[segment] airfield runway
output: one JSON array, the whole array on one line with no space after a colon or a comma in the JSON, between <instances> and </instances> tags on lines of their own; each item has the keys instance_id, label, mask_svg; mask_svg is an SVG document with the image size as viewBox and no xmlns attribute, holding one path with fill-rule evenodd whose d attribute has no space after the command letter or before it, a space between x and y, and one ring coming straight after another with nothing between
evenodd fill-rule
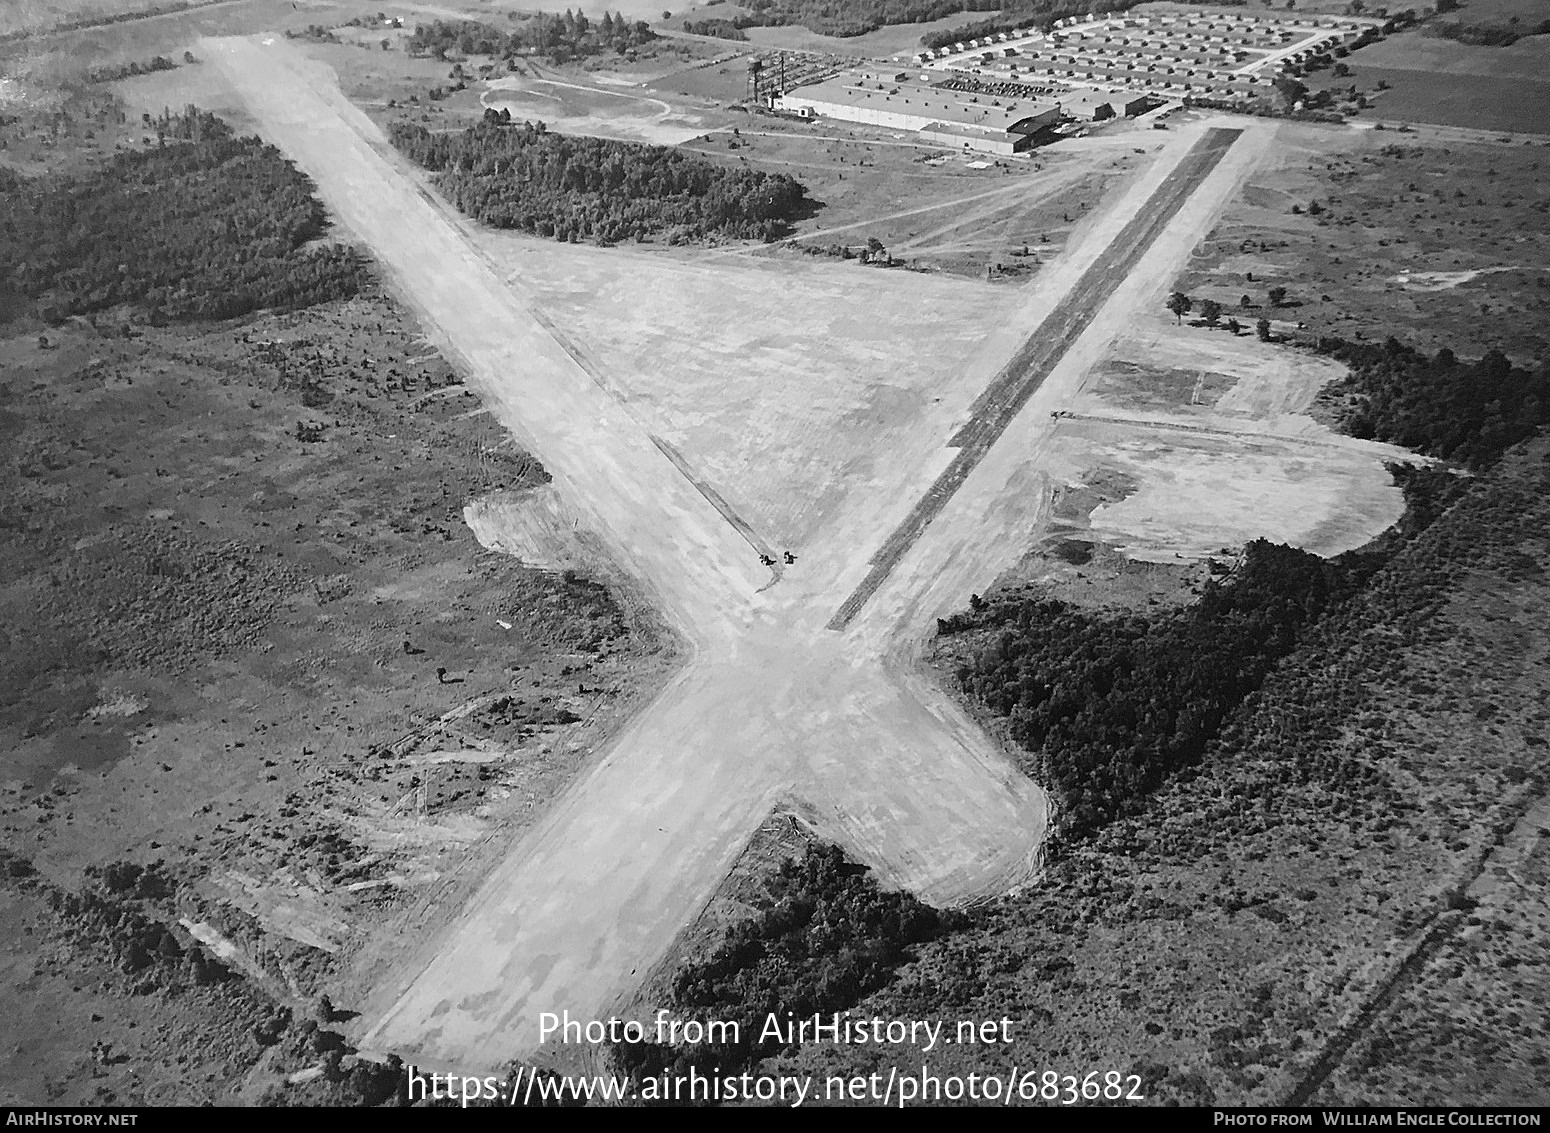
<instances>
[{"instance_id":1,"label":"airfield runway","mask_svg":"<svg viewBox=\"0 0 1550 1133\"><path fill-rule=\"evenodd\" d=\"M960 451L873 558L871 570L829 621L829 629L843 630L911 548L933 519L942 511L1061 358L1092 321L1100 308L1242 132L1237 130L1211 129L1202 137L1111 242L974 403L969 420L949 444Z\"/></svg>"},{"instance_id":2,"label":"airfield runway","mask_svg":"<svg viewBox=\"0 0 1550 1133\"><path fill-rule=\"evenodd\" d=\"M890 576L887 605L838 634L823 627L895 520L876 508L844 538L813 549L774 587L741 529L608 388L556 340L545 320L480 254L470 226L430 193L326 72L277 37L207 41L204 49L241 94L265 133L313 178L333 215L377 255L389 279L494 413L553 474L556 488L689 645L686 667L522 837L466 906L451 909L366 1007L361 1044L430 1065L496 1069L536 1048L538 1012L567 1010L582 1018L604 1018L708 899L757 824L780 796L799 796L819 826L888 879L940 904L1005 890L1033 874L1046 823L1046 799L945 693L911 667L920 626L901 636L897 615L946 576L954 585L998 571L1020 543L1014 533L1028 521L1016 473L986 459L929 534ZM1152 196L1131 192L1068 258L1089 265L1109 254L1113 233L1132 233L1140 256L1157 233L1131 226ZM928 578L915 570L961 540L996 551ZM1158 160L1159 179L1197 153L1183 136ZM1210 170L1166 182L1184 197ZM990 373L1000 370L1032 328L1025 323ZM898 498L917 498L910 484L870 486ZM1096 311L1109 293L1101 287L1090 296Z\"/></svg>"}]
</instances>

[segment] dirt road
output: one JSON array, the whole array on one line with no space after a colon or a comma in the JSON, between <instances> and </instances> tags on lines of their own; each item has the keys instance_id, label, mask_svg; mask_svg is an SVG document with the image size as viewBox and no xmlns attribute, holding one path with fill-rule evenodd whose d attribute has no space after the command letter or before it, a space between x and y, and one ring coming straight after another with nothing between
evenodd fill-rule
<instances>
[{"instance_id":1,"label":"dirt road","mask_svg":"<svg viewBox=\"0 0 1550 1133\"><path fill-rule=\"evenodd\" d=\"M539 1011L604 1018L705 902L758 822L781 795L799 797L820 827L893 881L941 903L1006 889L1031 875L1046 823L1046 799L944 693L913 668L923 605L962 600L965 579L977 583L1014 554L1029 523L1031 471L1021 453L985 462L848 633L823 628L897 516L876 502L914 499L918 485L862 482L851 524L838 524L773 586L742 533L657 445L641 421L563 346L517 285L508 286L468 238L468 229L397 159L374 125L340 95L331 75L271 38L209 41L205 53L229 76L268 136L314 179L334 215L378 256L390 281L419 312L430 335L461 359L470 383L515 436L551 470L557 489L689 644L685 669L512 850L466 907L454 911L366 1009L362 1044L429 1064L495 1068L536 1048ZM1195 140L1181 134L1144 192L1128 193L1067 258L1079 266L1096 261ZM994 334L971 371L994 376L1039 319ZM1059 298L1045 281L1034 305L1041 319ZM910 475L931 480L952 455L945 447L937 466ZM994 553L959 554L982 543Z\"/></svg>"}]
</instances>

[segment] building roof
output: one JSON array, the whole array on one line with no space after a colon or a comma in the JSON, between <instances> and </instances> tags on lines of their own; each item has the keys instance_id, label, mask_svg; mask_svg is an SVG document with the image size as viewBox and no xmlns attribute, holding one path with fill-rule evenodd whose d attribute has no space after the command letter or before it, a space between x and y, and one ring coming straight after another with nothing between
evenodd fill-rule
<instances>
[{"instance_id":1,"label":"building roof","mask_svg":"<svg viewBox=\"0 0 1550 1133\"><path fill-rule=\"evenodd\" d=\"M996 132L1012 132L1019 123L1046 114L1055 109L1055 102L1027 98L1015 99L935 88L907 76L871 71L849 71L812 85L803 86L787 92L787 97L844 106L893 112L931 118L942 123L969 126Z\"/></svg>"}]
</instances>

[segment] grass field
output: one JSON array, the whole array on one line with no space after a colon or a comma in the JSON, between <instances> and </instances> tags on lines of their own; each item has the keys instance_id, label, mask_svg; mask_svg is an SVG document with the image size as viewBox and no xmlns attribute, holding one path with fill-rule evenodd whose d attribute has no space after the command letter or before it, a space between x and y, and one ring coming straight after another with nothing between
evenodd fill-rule
<instances>
[{"instance_id":1,"label":"grass field","mask_svg":"<svg viewBox=\"0 0 1550 1133\"><path fill-rule=\"evenodd\" d=\"M687 147L716 161L738 163L795 176L805 184L818 208L794 227L801 248L862 247L873 237L909 266L984 279L989 265L1000 265L991 277L998 283L1026 279L1061 249L1073 227L1091 212L1106 191L1144 162L1133 150L1114 147L1089 153L1052 151L974 169L962 155L912 144L912 135L850 130L842 122L789 127L782 121L741 117L736 136L726 127ZM773 251L784 255L787 244ZM1025 245L1033 255L1021 256Z\"/></svg>"},{"instance_id":2,"label":"grass field","mask_svg":"<svg viewBox=\"0 0 1550 1133\"><path fill-rule=\"evenodd\" d=\"M66 23L109 18L141 12L164 6L156 0L11 0L0 12L0 35L17 32L33 32L50 29Z\"/></svg>"},{"instance_id":3,"label":"grass field","mask_svg":"<svg viewBox=\"0 0 1550 1133\"><path fill-rule=\"evenodd\" d=\"M748 73L746 59L737 58L725 62L679 70L653 80L647 84L651 89L664 93L680 95L700 102L724 106L745 101L748 90ZM728 44L728 51L741 50L748 45Z\"/></svg>"},{"instance_id":4,"label":"grass field","mask_svg":"<svg viewBox=\"0 0 1550 1133\"><path fill-rule=\"evenodd\" d=\"M1528 37L1506 47L1474 46L1443 38L1427 36L1417 29L1388 37L1355 52L1347 60L1353 71L1359 73L1364 66L1499 78L1510 78L1536 82L1545 82L1546 64L1550 59L1550 36Z\"/></svg>"},{"instance_id":5,"label":"grass field","mask_svg":"<svg viewBox=\"0 0 1550 1133\"><path fill-rule=\"evenodd\" d=\"M1314 89L1355 84L1373 100L1373 108L1362 117L1532 133L1550 133L1550 36L1527 37L1508 47L1472 46L1424 34L1423 28L1388 37L1357 51L1346 61L1352 76L1336 79L1327 71L1316 72L1307 80ZM1498 18L1475 11L1486 0L1477 0L1477 4L1462 9L1456 18L1477 21ZM1378 90L1380 81L1392 89Z\"/></svg>"},{"instance_id":6,"label":"grass field","mask_svg":"<svg viewBox=\"0 0 1550 1133\"><path fill-rule=\"evenodd\" d=\"M861 36L843 38L821 35L802 27L786 27L750 28L746 32L750 41L758 47L776 47L833 54L851 54L872 58L911 54L921 50L921 40L926 35L997 16L993 10L961 13L934 21L886 26Z\"/></svg>"},{"instance_id":7,"label":"grass field","mask_svg":"<svg viewBox=\"0 0 1550 1133\"><path fill-rule=\"evenodd\" d=\"M1135 11L1143 15L1147 14L1209 12L1221 6L1227 14L1283 16L1287 14L1283 0L1270 4L1257 0L1248 5L1230 4L1217 5L1212 3L1178 3L1160 0L1138 6ZM1348 14L1349 0L1297 0L1293 16L1305 17L1311 14L1328 14L1339 15Z\"/></svg>"},{"instance_id":8,"label":"grass field","mask_svg":"<svg viewBox=\"0 0 1550 1133\"><path fill-rule=\"evenodd\" d=\"M1484 130L1550 135L1550 82L1471 74L1441 73L1429 70L1405 70L1364 67L1352 72L1367 83L1387 82L1392 88L1379 93L1364 117L1389 122L1427 123ZM1550 53L1544 60L1550 65Z\"/></svg>"},{"instance_id":9,"label":"grass field","mask_svg":"<svg viewBox=\"0 0 1550 1133\"><path fill-rule=\"evenodd\" d=\"M115 14L122 11L132 11L151 5L135 3L131 0L121 0L117 4L111 0L18 0L0 11L0 34L51 27L69 21Z\"/></svg>"},{"instance_id":10,"label":"grass field","mask_svg":"<svg viewBox=\"0 0 1550 1133\"><path fill-rule=\"evenodd\" d=\"M335 24L362 15L362 6L347 0L307 0L295 7L270 0L236 0L158 17L0 43L0 69L40 90L51 90L93 68L144 60L160 54L176 60L201 36L301 29L310 23Z\"/></svg>"},{"instance_id":11,"label":"grass field","mask_svg":"<svg viewBox=\"0 0 1550 1133\"><path fill-rule=\"evenodd\" d=\"M838 37L819 34L801 26L757 26L744 29L748 47L755 49L775 48L875 58L909 54L920 49L920 41L925 35L996 16L995 10L957 13L934 21L886 26L860 36ZM746 10L735 3L717 2L672 11L670 19L660 19L660 12L654 13L651 22L659 31L678 31L684 22L711 19L732 19ZM727 41L731 47L740 41Z\"/></svg>"}]
</instances>

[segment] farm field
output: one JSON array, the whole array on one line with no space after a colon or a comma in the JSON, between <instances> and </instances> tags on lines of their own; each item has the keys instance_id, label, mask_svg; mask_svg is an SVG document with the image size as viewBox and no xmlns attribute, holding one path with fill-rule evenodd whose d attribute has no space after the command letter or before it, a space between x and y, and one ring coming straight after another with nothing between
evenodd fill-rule
<instances>
[{"instance_id":1,"label":"farm field","mask_svg":"<svg viewBox=\"0 0 1550 1133\"><path fill-rule=\"evenodd\" d=\"M1350 78L1335 78L1327 71L1315 72L1308 80L1313 89L1356 83L1373 103L1361 118L1550 135L1550 80L1545 79L1550 61L1550 36L1528 36L1509 46L1475 46L1428 34L1424 24L1419 28L1391 35L1350 55ZM1503 23L1514 17L1535 25L1545 17L1543 6L1518 0L1477 0L1440 19L1482 24Z\"/></svg>"},{"instance_id":2,"label":"farm field","mask_svg":"<svg viewBox=\"0 0 1550 1133\"><path fill-rule=\"evenodd\" d=\"M1530 90L1544 82L1544 63L1550 48L1544 36L1526 37L1511 45L1501 47L1475 46L1440 37L1427 36L1421 31L1407 31L1383 39L1362 49L1350 57L1353 72L1364 66L1382 70L1425 71L1438 75L1469 75L1485 79L1518 80L1527 83Z\"/></svg>"},{"instance_id":3,"label":"farm field","mask_svg":"<svg viewBox=\"0 0 1550 1133\"><path fill-rule=\"evenodd\" d=\"M1550 136L1550 81L1450 71L1407 70L1365 66L1352 71L1360 80L1389 83L1390 89L1382 91L1365 117L1381 120L1463 127L1486 131L1502 131ZM1541 76L1550 62L1550 51L1539 50L1539 59L1532 61ZM1474 48L1478 50L1506 51L1511 49Z\"/></svg>"}]
</instances>

